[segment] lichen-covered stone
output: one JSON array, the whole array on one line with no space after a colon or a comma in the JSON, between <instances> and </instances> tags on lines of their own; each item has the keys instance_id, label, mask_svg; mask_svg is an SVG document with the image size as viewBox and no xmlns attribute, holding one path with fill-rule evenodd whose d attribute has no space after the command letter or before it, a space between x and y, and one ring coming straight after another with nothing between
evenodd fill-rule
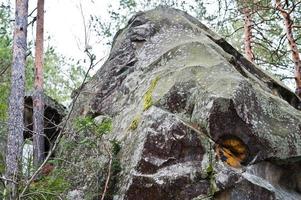
<instances>
[{"instance_id":1,"label":"lichen-covered stone","mask_svg":"<svg viewBox=\"0 0 301 200\"><path fill-rule=\"evenodd\" d=\"M68 192L67 196L67 200L84 200L83 196L84 196L83 192L79 190L74 190L69 192Z\"/></svg>"},{"instance_id":2,"label":"lichen-covered stone","mask_svg":"<svg viewBox=\"0 0 301 200\"><path fill-rule=\"evenodd\" d=\"M116 200L127 199L161 200L166 199L235 199L239 200L256 199L301 199L301 113L298 109L301 100L293 93L278 81L247 60L229 44L198 21L182 11L166 8L158 8L153 10L136 14L124 29L119 31L115 37L109 58L91 80L84 85L74 109L69 126L69 133L64 136L64 141L61 145L62 154L72 165L65 164L71 171L69 178L74 188L83 188L85 195L93 193L95 198L99 198L103 193L110 157L107 150L110 146L109 141L119 141L121 149L116 158L120 161L121 171L115 174L113 178L116 183L113 190L107 193L107 198ZM87 130L82 136L75 130L72 122L82 116L96 117L102 115L113 119L113 131L99 139ZM94 141L95 145L82 146L79 141L84 139ZM75 143L72 149L64 150L64 143Z\"/></svg>"}]
</instances>

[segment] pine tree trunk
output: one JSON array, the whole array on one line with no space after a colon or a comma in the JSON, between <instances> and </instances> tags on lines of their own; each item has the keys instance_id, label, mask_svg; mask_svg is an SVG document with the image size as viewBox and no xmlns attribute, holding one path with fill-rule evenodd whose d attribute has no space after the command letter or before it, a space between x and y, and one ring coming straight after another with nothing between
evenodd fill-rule
<instances>
[{"instance_id":1,"label":"pine tree trunk","mask_svg":"<svg viewBox=\"0 0 301 200\"><path fill-rule=\"evenodd\" d=\"M253 53L251 44L253 35L252 34L252 22L251 11L246 2L244 2L242 11L244 18L244 44L245 54L248 60L252 62L254 62L254 53Z\"/></svg>"},{"instance_id":2,"label":"pine tree trunk","mask_svg":"<svg viewBox=\"0 0 301 200\"><path fill-rule=\"evenodd\" d=\"M288 40L289 46L292 52L292 59L294 63L295 66L294 75L296 86L296 93L301 99L301 62L298 47L297 49L297 45L293 35L293 27L292 29L293 22L290 15L291 13L286 11L281 4L280 0L276 0L276 8L281 14L284 20L285 28L286 32L286 36Z\"/></svg>"},{"instance_id":3,"label":"pine tree trunk","mask_svg":"<svg viewBox=\"0 0 301 200\"><path fill-rule=\"evenodd\" d=\"M33 140L33 154L34 167L38 167L45 159L45 148L44 125L44 109L43 86L43 50L44 28L44 0L38 0L37 11L37 16L36 37L35 60L35 83L34 81L35 90L33 98L33 125L34 123L33 129L34 133Z\"/></svg>"},{"instance_id":4,"label":"pine tree trunk","mask_svg":"<svg viewBox=\"0 0 301 200\"><path fill-rule=\"evenodd\" d=\"M9 110L8 133L7 143L6 160L6 170L5 177L15 182L8 181L7 185L8 197L10 199L17 199L18 191L18 176L21 171L22 148L23 140L23 135L24 125L23 120L24 116L24 106L25 84L25 66L27 46L27 34L28 12L28 0L16 0L15 23L13 43L13 57L11 87L11 91L9 101Z\"/></svg>"}]
</instances>

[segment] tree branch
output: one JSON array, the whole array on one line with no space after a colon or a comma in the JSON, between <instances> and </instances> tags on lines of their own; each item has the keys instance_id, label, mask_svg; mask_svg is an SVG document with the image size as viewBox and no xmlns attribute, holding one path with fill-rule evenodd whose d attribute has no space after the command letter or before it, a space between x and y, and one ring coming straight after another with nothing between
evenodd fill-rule
<instances>
[{"instance_id":1,"label":"tree branch","mask_svg":"<svg viewBox=\"0 0 301 200\"><path fill-rule=\"evenodd\" d=\"M107 152L109 156L109 165L108 172L105 184L104 189L101 200L104 200L106 194L110 179L111 175L112 159L113 161L112 155L108 149L107 149L105 144L104 143L104 147Z\"/></svg>"},{"instance_id":2,"label":"tree branch","mask_svg":"<svg viewBox=\"0 0 301 200\"><path fill-rule=\"evenodd\" d=\"M3 177L0 177L0 179L5 181L12 182L12 183L17 184L17 182L13 180Z\"/></svg>"}]
</instances>

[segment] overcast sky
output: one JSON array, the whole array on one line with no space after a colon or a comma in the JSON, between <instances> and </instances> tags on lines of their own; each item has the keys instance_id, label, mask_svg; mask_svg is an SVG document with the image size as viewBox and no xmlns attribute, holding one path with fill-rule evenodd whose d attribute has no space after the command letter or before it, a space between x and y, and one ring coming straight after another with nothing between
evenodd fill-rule
<instances>
[{"instance_id":1,"label":"overcast sky","mask_svg":"<svg viewBox=\"0 0 301 200\"><path fill-rule=\"evenodd\" d=\"M80 5L81 3L86 23L88 22L90 15L94 15L101 16L103 19L108 18L107 9L110 4L115 1L109 0L45 0L45 38L50 37L50 41L46 39L45 44L45 48L48 45L54 46L57 51L61 54L67 57L71 57L76 59L82 59L87 57L84 53L84 29L83 18L81 14ZM90 35L90 39L89 44L93 47L93 51L99 58L104 56L108 54L109 49L96 42L97 38ZM35 37L35 27L29 26L28 29L28 39L31 39ZM35 8L37 4L37 0L29 0L29 13ZM11 1L13 7L12 10L14 12L14 7L15 1ZM8 0L0 0L0 3L4 2L8 2ZM12 17L15 17L13 12Z\"/></svg>"},{"instance_id":2,"label":"overcast sky","mask_svg":"<svg viewBox=\"0 0 301 200\"><path fill-rule=\"evenodd\" d=\"M95 0L97 1L89 0L46 0L45 7L45 26L46 34L51 37L50 44L56 47L57 51L67 57L71 57L77 59L82 59L87 57L84 53L85 44L84 27L83 18L81 14L80 6L81 4L84 15L87 24L90 15L106 16L107 10L110 0ZM94 52L98 58L105 56L108 52L109 49L96 42L98 38L94 37L88 31L89 39L89 43L92 47ZM101 66L97 66L96 69L100 67Z\"/></svg>"},{"instance_id":3,"label":"overcast sky","mask_svg":"<svg viewBox=\"0 0 301 200\"><path fill-rule=\"evenodd\" d=\"M45 29L50 37L51 35L51 43L55 45L58 49L62 53L67 56L77 57L83 55L84 45L84 27L83 18L80 11L80 2L82 5L83 11L86 23L88 20L90 15L104 15L107 9L110 2L109 0L98 0L94 1L90 0L50 0L46 0L45 9ZM95 43L96 38L90 36L90 42L93 48L99 50L101 47Z\"/></svg>"}]
</instances>

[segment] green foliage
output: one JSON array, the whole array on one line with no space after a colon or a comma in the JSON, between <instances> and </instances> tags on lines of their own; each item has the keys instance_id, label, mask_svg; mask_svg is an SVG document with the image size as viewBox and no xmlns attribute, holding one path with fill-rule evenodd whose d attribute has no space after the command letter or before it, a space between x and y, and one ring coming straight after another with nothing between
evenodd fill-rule
<instances>
[{"instance_id":1,"label":"green foliage","mask_svg":"<svg viewBox=\"0 0 301 200\"><path fill-rule=\"evenodd\" d=\"M75 126L77 131L88 130L95 126L95 123L92 117L88 116L86 117L80 117L75 120Z\"/></svg>"},{"instance_id":2,"label":"green foliage","mask_svg":"<svg viewBox=\"0 0 301 200\"><path fill-rule=\"evenodd\" d=\"M112 173L115 177L120 171L121 173L122 168L119 160L117 159L113 159L112 164Z\"/></svg>"},{"instance_id":3,"label":"green foliage","mask_svg":"<svg viewBox=\"0 0 301 200\"><path fill-rule=\"evenodd\" d=\"M144 99L143 105L143 109L144 111L149 109L153 104L153 99L152 95L155 88L159 80L158 76L156 79L155 77L154 81L153 79L150 86L149 87L147 91L144 95L143 99Z\"/></svg>"},{"instance_id":4,"label":"green foliage","mask_svg":"<svg viewBox=\"0 0 301 200\"><path fill-rule=\"evenodd\" d=\"M49 175L44 177L43 177L30 185L30 187L28 191L25 195L25 199L46 200L53 200L60 199L62 194L67 191L70 186L70 185L65 179L64 175L64 171L56 169Z\"/></svg>"},{"instance_id":5,"label":"green foliage","mask_svg":"<svg viewBox=\"0 0 301 200\"><path fill-rule=\"evenodd\" d=\"M206 172L208 176L211 176L212 175L214 171L212 163L210 163L206 169Z\"/></svg>"},{"instance_id":6,"label":"green foliage","mask_svg":"<svg viewBox=\"0 0 301 200\"><path fill-rule=\"evenodd\" d=\"M215 162L213 160L214 156L212 144L209 141L209 149L212 151L208 152L209 158L209 162L207 167L206 170L207 179L209 180L210 186L209 191L209 195L214 195L214 194L217 190L217 188L215 180L215 176L216 172L215 173L214 166Z\"/></svg>"},{"instance_id":7,"label":"green foliage","mask_svg":"<svg viewBox=\"0 0 301 200\"><path fill-rule=\"evenodd\" d=\"M9 89L10 81L10 69L12 58L11 50L12 40L10 20L10 6L2 4L0 6L0 95L0 121L6 120L7 116L8 102L9 92L8 87ZM0 127L2 130L2 126L0 123Z\"/></svg>"},{"instance_id":8,"label":"green foliage","mask_svg":"<svg viewBox=\"0 0 301 200\"><path fill-rule=\"evenodd\" d=\"M91 132L95 134L96 136L100 137L105 134L110 133L112 130L112 120L109 118L104 118L101 123L97 124L93 118L89 116L85 116L87 117L80 117L75 120L75 126L76 130L83 133L84 132Z\"/></svg>"},{"instance_id":9,"label":"green foliage","mask_svg":"<svg viewBox=\"0 0 301 200\"><path fill-rule=\"evenodd\" d=\"M86 137L82 139L78 142L78 144L83 145L89 148L96 148L97 146L96 141L90 138Z\"/></svg>"},{"instance_id":10,"label":"green foliage","mask_svg":"<svg viewBox=\"0 0 301 200\"><path fill-rule=\"evenodd\" d=\"M67 152L74 149L77 143L69 139L65 139L67 138L64 136L60 139L60 147L62 147L58 150L60 151L62 150Z\"/></svg>"},{"instance_id":11,"label":"green foliage","mask_svg":"<svg viewBox=\"0 0 301 200\"><path fill-rule=\"evenodd\" d=\"M106 134L112 131L112 120L109 118L105 118L102 122L102 123L97 126L96 128L96 132L99 136L100 135Z\"/></svg>"},{"instance_id":12,"label":"green foliage","mask_svg":"<svg viewBox=\"0 0 301 200\"><path fill-rule=\"evenodd\" d=\"M209 195L214 195L214 194L217 190L217 188L215 180L215 172L213 167L213 163L209 163L208 167L206 168L207 178L209 180L210 186L209 191Z\"/></svg>"},{"instance_id":13,"label":"green foliage","mask_svg":"<svg viewBox=\"0 0 301 200\"><path fill-rule=\"evenodd\" d=\"M101 123L97 123L92 117L88 116L84 117L80 117L75 120L75 128L80 134L80 136L78 144L84 145L87 147L92 148L96 148L97 146L97 140L94 139L96 138L90 137L86 137L86 134L91 133L98 138L102 138L102 135L110 133L112 130L112 119L108 118L106 118L102 119ZM67 144L71 143L69 142L64 145L71 146Z\"/></svg>"},{"instance_id":14,"label":"green foliage","mask_svg":"<svg viewBox=\"0 0 301 200\"><path fill-rule=\"evenodd\" d=\"M118 141L114 139L115 140L110 141L112 146L111 149L112 154L113 156L117 156L118 152L119 153L121 149L120 141L119 143Z\"/></svg>"},{"instance_id":15,"label":"green foliage","mask_svg":"<svg viewBox=\"0 0 301 200\"><path fill-rule=\"evenodd\" d=\"M12 60L11 48L12 42L11 28L10 19L10 6L3 3L0 6L0 95L0 151L4 152L3 145L4 147L4 142L6 137L7 127L6 121L8 116L8 101L9 97L10 77L10 68ZM0 174L3 169L5 164L0 161Z\"/></svg>"}]
</instances>

